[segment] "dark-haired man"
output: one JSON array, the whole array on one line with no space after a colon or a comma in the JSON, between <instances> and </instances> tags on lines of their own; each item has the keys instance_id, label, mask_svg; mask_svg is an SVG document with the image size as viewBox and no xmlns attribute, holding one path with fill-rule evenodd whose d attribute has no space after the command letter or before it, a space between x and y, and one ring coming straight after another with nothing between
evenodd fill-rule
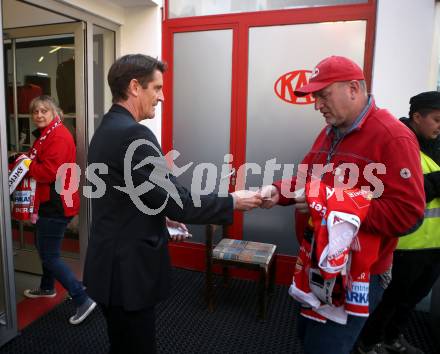
<instances>
[{"instance_id":1,"label":"dark-haired man","mask_svg":"<svg viewBox=\"0 0 440 354\"><path fill-rule=\"evenodd\" d=\"M440 92L434 91L419 93L410 99L410 105L409 118L400 119L416 136L420 146L421 163L424 176L424 184L426 204L424 221L420 228L411 234L400 238L394 256L392 271L392 281L384 293L381 303L368 320L362 332L358 351L362 353L374 354L379 353L391 353L422 354L423 352L408 342L404 336L403 332L408 323L411 311L430 291L433 285L440 275L440 112Z\"/></svg>"},{"instance_id":2,"label":"dark-haired man","mask_svg":"<svg viewBox=\"0 0 440 354\"><path fill-rule=\"evenodd\" d=\"M113 105L103 119L90 144L88 160L90 164L98 163L106 166L100 173L106 187L103 197L92 199L92 223L84 274L84 282L90 295L101 307L106 318L112 353L152 353L156 352L154 305L167 296L170 283L170 264L168 252L168 239L167 222L184 229L182 222L202 224L208 223L225 224L232 223L233 209L248 210L261 205L261 197L254 192L238 191L223 197L215 195L196 196L180 185L169 170L156 137L147 127L137 123L142 120L154 118L156 106L165 99L162 90L165 65L158 60L148 56L138 54L122 56L111 67L108 74L108 81L113 97ZM200 201L200 205L195 205L194 200Z\"/></svg>"}]
</instances>

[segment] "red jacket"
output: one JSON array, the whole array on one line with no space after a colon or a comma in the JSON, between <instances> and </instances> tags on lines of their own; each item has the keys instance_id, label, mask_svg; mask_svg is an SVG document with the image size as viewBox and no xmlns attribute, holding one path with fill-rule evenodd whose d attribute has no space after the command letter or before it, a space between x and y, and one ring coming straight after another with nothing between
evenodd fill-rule
<instances>
[{"instance_id":1,"label":"red jacket","mask_svg":"<svg viewBox=\"0 0 440 354\"><path fill-rule=\"evenodd\" d=\"M369 186L374 193L376 184L368 174L368 168L375 167L369 163L379 163L384 165L387 173L381 174L373 169L373 173L383 184L383 193L372 200L367 216L361 227L362 232L381 238L381 242L378 260L370 267L371 274L381 274L390 268L392 261L392 255L397 243L397 237L413 232L419 226L423 219L425 205L423 183L423 176L420 163L419 147L413 133L387 111L376 107L373 98L363 118L351 132L345 135L337 146L329 160L333 165L331 172L325 173L322 177L322 181L331 187L335 186L336 172L339 165L345 182L349 174L353 175L356 171L345 170L341 164L352 163L358 168L359 174L357 183L350 187L359 189L363 186ZM306 171L306 178L294 178L274 183L280 193L279 205L285 205L294 204L294 197L285 194L285 191L293 191L304 187L305 179L310 180L314 163L326 165L328 156L334 136L334 132L329 126L321 131L310 150L304 158L302 162L304 168L298 167L299 171ZM300 241L307 224L308 216L296 212L296 234Z\"/></svg>"},{"instance_id":2,"label":"red jacket","mask_svg":"<svg viewBox=\"0 0 440 354\"><path fill-rule=\"evenodd\" d=\"M72 205L67 205L65 197L55 192L55 182L58 168L65 163L75 163L76 159L76 147L72 135L65 126L61 124L49 134L38 149L37 155L30 165L29 174L37 181L36 192L36 208L40 208L43 203L51 201L56 203L56 199L60 200L65 217L69 217L77 215L79 211L79 194L78 190L72 194ZM67 170L64 188L68 190L71 182L72 174L72 170ZM47 127L36 131L36 137L43 135L55 122L55 118Z\"/></svg>"}]
</instances>

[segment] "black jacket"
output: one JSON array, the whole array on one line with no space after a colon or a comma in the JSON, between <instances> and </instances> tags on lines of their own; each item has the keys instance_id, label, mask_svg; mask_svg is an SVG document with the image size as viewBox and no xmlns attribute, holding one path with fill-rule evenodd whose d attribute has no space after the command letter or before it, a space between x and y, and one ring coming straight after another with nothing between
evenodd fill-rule
<instances>
[{"instance_id":1,"label":"black jacket","mask_svg":"<svg viewBox=\"0 0 440 354\"><path fill-rule=\"evenodd\" d=\"M87 287L88 294L97 302L107 306L121 306L128 311L139 310L153 305L165 298L168 293L170 282L170 263L168 251L168 234L165 217L181 222L197 224L213 223L220 224L228 224L232 222L233 214L233 201L231 195L221 198L214 195L201 196L201 207L195 207L190 192L178 183L174 176L168 175L165 182L171 182L182 202L183 208L158 184L146 184L140 200L143 206L156 211L162 207L162 211L156 215L144 214L135 204L127 193L115 187L124 187L124 157L130 144L138 140L142 143L135 149L130 167L133 184L138 186L148 180L155 181L154 176L162 152L156 138L149 128L136 122L130 113L122 106L113 105L102 121L91 141L88 160L89 164L102 162L108 166L108 174L98 174L105 182L107 192L100 198L92 199L92 222L84 272L84 283ZM146 165L137 169L132 169L147 157L151 158Z\"/></svg>"},{"instance_id":2,"label":"black jacket","mask_svg":"<svg viewBox=\"0 0 440 354\"><path fill-rule=\"evenodd\" d=\"M426 139L418 135L410 125L410 119L404 117L399 120L405 124L408 128L412 130L416 136L420 146L420 150L428 156L435 162L440 166L440 136L435 139ZM440 197L440 171L438 172L424 174L424 185L426 200L426 202L430 202L434 198Z\"/></svg>"}]
</instances>

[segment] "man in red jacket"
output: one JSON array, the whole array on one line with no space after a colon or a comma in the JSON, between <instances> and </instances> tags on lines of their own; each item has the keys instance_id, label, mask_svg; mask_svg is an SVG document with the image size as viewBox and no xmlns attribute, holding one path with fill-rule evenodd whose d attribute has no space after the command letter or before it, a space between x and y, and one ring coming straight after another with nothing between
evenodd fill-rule
<instances>
[{"instance_id":1,"label":"man in red jacket","mask_svg":"<svg viewBox=\"0 0 440 354\"><path fill-rule=\"evenodd\" d=\"M353 298L367 301L371 312L379 302L389 277L393 251L397 242L397 237L410 233L419 227L423 219L425 203L423 196L423 179L417 141L408 129L387 111L376 107L373 97L367 93L363 71L357 64L345 57L331 56L321 61L315 68L308 84L295 91L295 95L302 96L312 94L315 100L315 109L320 111L324 117L327 125L317 137L311 149L303 159L302 173L290 179L281 181L262 188L262 194L265 199L262 207L270 208L276 205L287 205L294 204L296 208L296 234L300 241L304 236L313 237L313 233L308 222L309 218L309 208L304 195L291 193L304 187L305 183L318 178L329 187L362 189L369 188L374 194L368 213L359 231L365 235L381 238L379 254L373 261L370 270L371 274L367 298L361 294ZM345 326L329 320L323 323L300 317L299 322L299 333L303 341L305 353L349 354L367 318L349 315ZM372 257L369 253L364 257Z\"/></svg>"}]
</instances>

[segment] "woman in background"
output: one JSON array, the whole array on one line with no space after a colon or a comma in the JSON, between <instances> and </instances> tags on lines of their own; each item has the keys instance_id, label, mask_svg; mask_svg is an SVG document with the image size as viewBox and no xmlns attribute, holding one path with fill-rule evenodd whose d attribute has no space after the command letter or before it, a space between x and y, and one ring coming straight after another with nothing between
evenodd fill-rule
<instances>
[{"instance_id":1,"label":"woman in background","mask_svg":"<svg viewBox=\"0 0 440 354\"><path fill-rule=\"evenodd\" d=\"M80 323L95 309L96 303L86 294L82 285L60 257L62 241L68 223L79 211L79 195L77 190L73 195L71 199L57 193L55 189L58 168L65 163L74 163L76 159L76 147L72 136L66 127L62 124L59 113L60 111L52 97L44 95L34 98L30 104L30 112L33 122L37 128L33 133L36 139L29 153L32 162L29 167L29 176L36 180L34 215L34 223L36 220L36 244L42 264L43 274L39 288L25 290L24 295L29 298L56 297L55 279L59 281L72 298L76 306L76 313L70 317L69 322L75 325ZM68 170L65 175L64 187L67 189L73 177L78 178L80 177L71 175L72 170Z\"/></svg>"}]
</instances>

